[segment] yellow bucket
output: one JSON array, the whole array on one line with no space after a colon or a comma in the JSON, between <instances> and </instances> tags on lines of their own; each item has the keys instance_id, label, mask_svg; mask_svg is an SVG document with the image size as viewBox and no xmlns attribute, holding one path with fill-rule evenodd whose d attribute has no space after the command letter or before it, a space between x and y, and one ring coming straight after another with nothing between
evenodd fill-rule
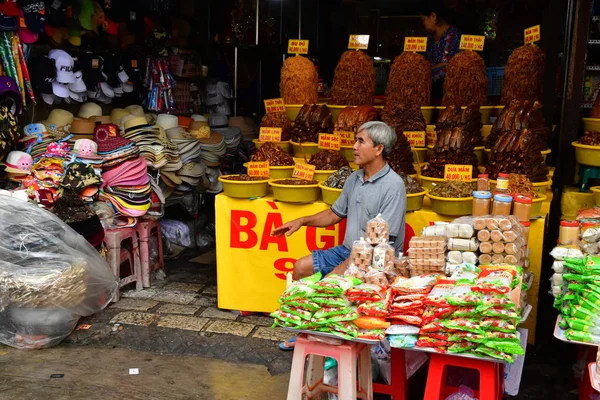
<instances>
[{"instance_id":1,"label":"yellow bucket","mask_svg":"<svg viewBox=\"0 0 600 400\"><path fill-rule=\"evenodd\" d=\"M479 146L474 148L474 154L476 155L478 162L479 165L484 165L484 146Z\"/></svg>"},{"instance_id":2,"label":"yellow bucket","mask_svg":"<svg viewBox=\"0 0 600 400\"><path fill-rule=\"evenodd\" d=\"M540 196L532 200L531 215L533 217L543 216L542 215L541 211L542 205L542 203L547 200L547 196L545 195L540 195Z\"/></svg>"},{"instance_id":3,"label":"yellow bucket","mask_svg":"<svg viewBox=\"0 0 600 400\"><path fill-rule=\"evenodd\" d=\"M318 199L321 191L318 184L304 185L288 185L278 184L276 180L271 180L268 184L272 187L273 193L273 198L278 201L303 204L312 203Z\"/></svg>"},{"instance_id":4,"label":"yellow bucket","mask_svg":"<svg viewBox=\"0 0 600 400\"><path fill-rule=\"evenodd\" d=\"M353 146L341 146L340 150L339 151L341 155L345 157L348 162L353 162L354 160L354 153Z\"/></svg>"},{"instance_id":5,"label":"yellow bucket","mask_svg":"<svg viewBox=\"0 0 600 400\"><path fill-rule=\"evenodd\" d=\"M271 179L282 179L291 178L294 168L294 166L270 166L269 169L269 175ZM243 166L247 168L248 167L248 163L244 163Z\"/></svg>"},{"instance_id":6,"label":"yellow bucket","mask_svg":"<svg viewBox=\"0 0 600 400\"><path fill-rule=\"evenodd\" d=\"M546 162L547 156L551 153L551 149L548 149L541 151L542 156L545 162Z\"/></svg>"},{"instance_id":7,"label":"yellow bucket","mask_svg":"<svg viewBox=\"0 0 600 400\"><path fill-rule=\"evenodd\" d=\"M413 153L413 160L415 163L422 164L426 162L428 149L426 147L420 148L413 147L411 149Z\"/></svg>"},{"instance_id":8,"label":"yellow bucket","mask_svg":"<svg viewBox=\"0 0 600 400\"><path fill-rule=\"evenodd\" d=\"M600 118L582 118L584 129L584 131L600 131Z\"/></svg>"},{"instance_id":9,"label":"yellow bucket","mask_svg":"<svg viewBox=\"0 0 600 400\"><path fill-rule=\"evenodd\" d=\"M600 207L600 186L594 186L589 189L594 193L594 199L596 207Z\"/></svg>"},{"instance_id":10,"label":"yellow bucket","mask_svg":"<svg viewBox=\"0 0 600 400\"><path fill-rule=\"evenodd\" d=\"M421 111L425 120L426 124L431 124L431 123L433 120L433 112L435 108L434 106L421 106Z\"/></svg>"},{"instance_id":11,"label":"yellow bucket","mask_svg":"<svg viewBox=\"0 0 600 400\"><path fill-rule=\"evenodd\" d=\"M323 202L329 205L333 205L340 195L342 191L342 189L332 188L324 185L322 181L321 183L320 181L319 186L321 190L321 194L323 199Z\"/></svg>"},{"instance_id":12,"label":"yellow bucket","mask_svg":"<svg viewBox=\"0 0 600 400\"><path fill-rule=\"evenodd\" d=\"M407 212L411 211L415 211L421 209L424 197L428 190L424 190L424 191L416 193L407 194L406 210Z\"/></svg>"},{"instance_id":13,"label":"yellow bucket","mask_svg":"<svg viewBox=\"0 0 600 400\"><path fill-rule=\"evenodd\" d=\"M300 109L303 107L303 104L286 104L284 105L285 107L286 113L288 117L291 121L295 121L296 118L299 113Z\"/></svg>"},{"instance_id":14,"label":"yellow bucket","mask_svg":"<svg viewBox=\"0 0 600 400\"><path fill-rule=\"evenodd\" d=\"M290 142L293 148L294 157L304 158L305 155L307 162L312 155L320 151L317 143L311 142L306 142L301 144L291 141Z\"/></svg>"},{"instance_id":15,"label":"yellow bucket","mask_svg":"<svg viewBox=\"0 0 600 400\"><path fill-rule=\"evenodd\" d=\"M421 175L418 175L418 179L420 182L421 186L429 191L433 190L437 184L439 184L445 182L446 180L441 178L437 178L429 177ZM478 179L473 179L472 178L471 183L474 189L476 188L477 180Z\"/></svg>"},{"instance_id":16,"label":"yellow bucket","mask_svg":"<svg viewBox=\"0 0 600 400\"><path fill-rule=\"evenodd\" d=\"M319 182L325 182L329 176L330 176L338 170L315 170L314 176L313 179Z\"/></svg>"},{"instance_id":17,"label":"yellow bucket","mask_svg":"<svg viewBox=\"0 0 600 400\"><path fill-rule=\"evenodd\" d=\"M445 198L432 195L429 193L424 194L430 199L432 210L438 214L454 216L472 215L473 198L472 196L464 198Z\"/></svg>"},{"instance_id":18,"label":"yellow bucket","mask_svg":"<svg viewBox=\"0 0 600 400\"><path fill-rule=\"evenodd\" d=\"M290 154L292 147L289 141L283 141L281 142L274 142L277 146L286 152ZM259 149L267 142L262 142L257 139L253 139L252 141L255 145L257 149Z\"/></svg>"},{"instance_id":19,"label":"yellow bucket","mask_svg":"<svg viewBox=\"0 0 600 400\"><path fill-rule=\"evenodd\" d=\"M224 175L217 178L222 184L224 194L230 197L237 198L254 198L267 196L269 179L250 181L239 181L226 179L229 177L238 175Z\"/></svg>"},{"instance_id":20,"label":"yellow bucket","mask_svg":"<svg viewBox=\"0 0 600 400\"><path fill-rule=\"evenodd\" d=\"M600 166L600 146L593 146L581 144L577 142L572 142L572 146L575 147L576 161L580 164L590 166ZM600 119L597 120L600 121Z\"/></svg>"}]
</instances>

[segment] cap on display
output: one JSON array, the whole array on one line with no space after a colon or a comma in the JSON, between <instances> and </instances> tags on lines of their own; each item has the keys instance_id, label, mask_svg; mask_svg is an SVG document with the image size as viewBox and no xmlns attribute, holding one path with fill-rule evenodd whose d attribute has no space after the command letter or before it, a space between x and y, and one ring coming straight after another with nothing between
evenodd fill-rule
<instances>
[{"instance_id":1,"label":"cap on display","mask_svg":"<svg viewBox=\"0 0 600 400\"><path fill-rule=\"evenodd\" d=\"M75 77L73 72L74 62L73 58L69 54L62 50L56 49L52 49L49 53L48 57L55 60L56 74L56 81L62 83L75 83Z\"/></svg>"}]
</instances>

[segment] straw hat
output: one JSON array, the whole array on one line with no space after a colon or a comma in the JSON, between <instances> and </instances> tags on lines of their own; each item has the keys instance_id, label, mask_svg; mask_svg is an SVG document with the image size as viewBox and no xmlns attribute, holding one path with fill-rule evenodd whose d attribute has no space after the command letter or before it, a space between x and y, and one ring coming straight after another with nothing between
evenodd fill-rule
<instances>
[{"instance_id":1,"label":"straw hat","mask_svg":"<svg viewBox=\"0 0 600 400\"><path fill-rule=\"evenodd\" d=\"M84 119L79 119L73 121L71 125L70 133L73 134L73 140L89 138L93 137L96 124L90 120Z\"/></svg>"},{"instance_id":2,"label":"straw hat","mask_svg":"<svg viewBox=\"0 0 600 400\"><path fill-rule=\"evenodd\" d=\"M130 112L124 109L120 108L114 108L111 113L111 117L112 123L116 125L120 125L121 119L125 116L130 114Z\"/></svg>"},{"instance_id":3,"label":"straw hat","mask_svg":"<svg viewBox=\"0 0 600 400\"><path fill-rule=\"evenodd\" d=\"M89 102L82 104L80 108L77 116L80 118L87 119L94 116L102 116L102 109L98 104L90 102Z\"/></svg>"},{"instance_id":4,"label":"straw hat","mask_svg":"<svg viewBox=\"0 0 600 400\"><path fill-rule=\"evenodd\" d=\"M178 125L182 127L187 129L193 121L190 117L182 116L178 116Z\"/></svg>"},{"instance_id":5,"label":"straw hat","mask_svg":"<svg viewBox=\"0 0 600 400\"><path fill-rule=\"evenodd\" d=\"M178 127L179 123L177 116L166 114L160 114L156 119L156 124L162 127L163 129L168 130L172 128Z\"/></svg>"},{"instance_id":6,"label":"straw hat","mask_svg":"<svg viewBox=\"0 0 600 400\"><path fill-rule=\"evenodd\" d=\"M42 121L42 124L44 124L50 133L61 135L69 132L70 126L74 119L73 114L65 110L56 108L51 111L46 120Z\"/></svg>"},{"instance_id":7,"label":"straw hat","mask_svg":"<svg viewBox=\"0 0 600 400\"><path fill-rule=\"evenodd\" d=\"M192 116L191 114L191 119L195 121L208 121L208 120L205 116L197 114L193 114Z\"/></svg>"},{"instance_id":8,"label":"straw hat","mask_svg":"<svg viewBox=\"0 0 600 400\"><path fill-rule=\"evenodd\" d=\"M109 116L93 116L89 118L89 120L95 123L105 124L109 124L112 123L112 118Z\"/></svg>"},{"instance_id":9,"label":"straw hat","mask_svg":"<svg viewBox=\"0 0 600 400\"><path fill-rule=\"evenodd\" d=\"M138 117L145 117L145 115L144 111L142 107L138 105L130 105L125 108L125 110Z\"/></svg>"}]
</instances>

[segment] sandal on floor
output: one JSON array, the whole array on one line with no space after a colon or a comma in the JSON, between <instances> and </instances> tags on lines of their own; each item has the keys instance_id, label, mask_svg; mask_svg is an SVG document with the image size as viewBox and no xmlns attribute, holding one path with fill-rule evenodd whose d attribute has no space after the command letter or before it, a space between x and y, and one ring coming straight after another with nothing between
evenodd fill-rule
<instances>
[{"instance_id":1,"label":"sandal on floor","mask_svg":"<svg viewBox=\"0 0 600 400\"><path fill-rule=\"evenodd\" d=\"M290 347L286 347L286 342L280 342L282 343L279 343L279 348L284 351L292 351L294 350L294 346ZM295 343L296 341L296 337L294 337L286 341L289 343Z\"/></svg>"}]
</instances>

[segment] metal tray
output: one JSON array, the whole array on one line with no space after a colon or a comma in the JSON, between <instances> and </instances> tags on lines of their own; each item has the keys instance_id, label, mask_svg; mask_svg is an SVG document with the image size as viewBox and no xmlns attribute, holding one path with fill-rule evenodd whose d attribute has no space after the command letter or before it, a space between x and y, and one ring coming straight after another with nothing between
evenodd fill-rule
<instances>
[{"instance_id":1,"label":"metal tray","mask_svg":"<svg viewBox=\"0 0 600 400\"><path fill-rule=\"evenodd\" d=\"M349 341L353 342L362 343L370 345L376 345L381 342L377 340L359 339L345 339L339 336L333 334L322 332L310 330L304 330L296 329L288 327L283 327L285 330L296 333L304 333L309 335L318 336L345 341Z\"/></svg>"}]
</instances>

